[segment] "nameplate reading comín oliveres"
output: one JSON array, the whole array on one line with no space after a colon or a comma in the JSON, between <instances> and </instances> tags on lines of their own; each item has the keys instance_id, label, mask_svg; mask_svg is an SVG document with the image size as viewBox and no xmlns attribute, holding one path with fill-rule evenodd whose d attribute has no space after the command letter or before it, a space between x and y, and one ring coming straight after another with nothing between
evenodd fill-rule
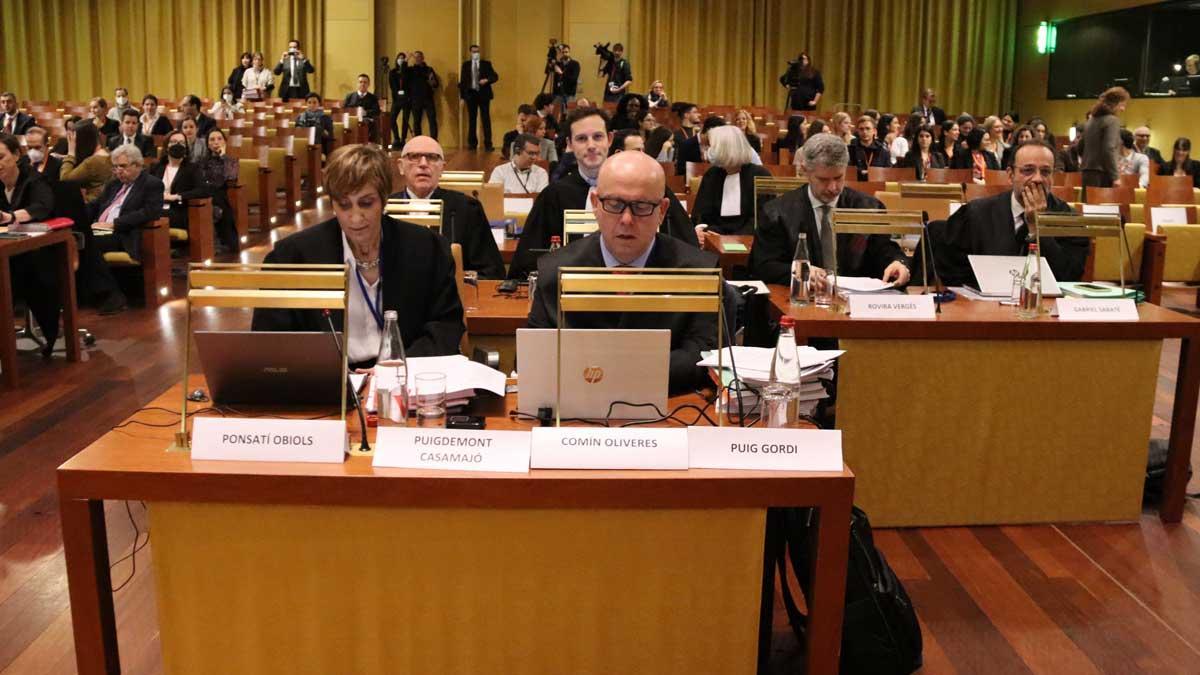
<instances>
[{"instance_id":1,"label":"nameplate reading com\u00edn oliveres","mask_svg":"<svg viewBox=\"0 0 1200 675\"><path fill-rule=\"evenodd\" d=\"M537 427L532 430L531 468L587 469L688 469L687 429L676 428L569 428Z\"/></svg>"}]
</instances>

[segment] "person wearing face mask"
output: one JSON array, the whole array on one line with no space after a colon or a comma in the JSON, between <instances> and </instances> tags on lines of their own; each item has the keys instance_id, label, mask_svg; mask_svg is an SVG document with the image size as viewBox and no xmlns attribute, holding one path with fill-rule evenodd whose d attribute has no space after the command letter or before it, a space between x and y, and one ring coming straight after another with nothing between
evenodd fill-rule
<instances>
[{"instance_id":1,"label":"person wearing face mask","mask_svg":"<svg viewBox=\"0 0 1200 675\"><path fill-rule=\"evenodd\" d=\"M607 157L613 134L607 131L608 114L598 108L577 108L565 118L562 127L568 136L567 148L576 161L562 178L553 182L539 194L531 208L508 274L509 279L524 280L537 263L533 250L549 248L551 236L563 236L563 211L567 209L591 209L589 195L594 191L600 168ZM694 230L685 210L668 188L663 195L667 199L666 216L661 222L660 231L693 246L699 246Z\"/></svg>"},{"instance_id":2,"label":"person wearing face mask","mask_svg":"<svg viewBox=\"0 0 1200 675\"><path fill-rule=\"evenodd\" d=\"M208 115L217 120L234 120L235 114L244 112L244 106L236 97L232 87L227 86L222 89L220 97L216 100L208 111Z\"/></svg>"},{"instance_id":3,"label":"person wearing face mask","mask_svg":"<svg viewBox=\"0 0 1200 675\"><path fill-rule=\"evenodd\" d=\"M40 127L35 126L28 129L25 134L26 150L26 156L32 169L38 172L52 186L59 181L59 174L61 166L61 160L49 153L48 142L49 138L46 130Z\"/></svg>"},{"instance_id":4,"label":"person wearing face mask","mask_svg":"<svg viewBox=\"0 0 1200 675\"><path fill-rule=\"evenodd\" d=\"M484 148L488 153L494 151L492 140L492 129L490 119L490 102L494 97L492 86L498 79L498 75L494 69L490 60L482 60L479 45L471 45L469 49L470 55L469 59L463 62L460 69L459 89L460 97L466 104L468 115L468 150L478 149L477 118L481 118L483 130Z\"/></svg>"},{"instance_id":5,"label":"person wearing face mask","mask_svg":"<svg viewBox=\"0 0 1200 675\"><path fill-rule=\"evenodd\" d=\"M490 183L503 184L505 194L538 194L550 183L547 171L534 162L540 155L540 138L526 134L517 136L513 144L514 150L511 161L494 168L489 178Z\"/></svg>"},{"instance_id":6,"label":"person wearing face mask","mask_svg":"<svg viewBox=\"0 0 1200 675\"><path fill-rule=\"evenodd\" d=\"M142 134L139 121L140 115L136 108L129 107L125 112L121 119L119 131L108 139L107 147L110 152L120 145L135 145L144 157L153 156L154 148L153 139Z\"/></svg>"},{"instance_id":7,"label":"person wearing face mask","mask_svg":"<svg viewBox=\"0 0 1200 675\"><path fill-rule=\"evenodd\" d=\"M397 220L383 213L387 197L392 189L392 172L386 152L375 146L353 144L341 147L331 155L323 173L324 193L330 197L334 217L279 240L263 262L270 264L347 264L351 269L346 313L334 310L329 317L335 326L350 325L345 344L352 368L372 367L378 354L386 310L397 311L401 336L407 357L457 354L464 330L463 309L454 280L454 266L447 241L427 227ZM329 331L329 321L321 310L255 309L251 329L257 331Z\"/></svg>"},{"instance_id":8,"label":"person wearing face mask","mask_svg":"<svg viewBox=\"0 0 1200 675\"><path fill-rule=\"evenodd\" d=\"M235 100L241 100L244 88L243 83L243 78L244 74L252 65L252 54L249 52L243 52L240 56L239 65L232 70L230 75L227 81L227 85L232 89Z\"/></svg>"},{"instance_id":9,"label":"person wearing face mask","mask_svg":"<svg viewBox=\"0 0 1200 675\"><path fill-rule=\"evenodd\" d=\"M476 199L456 190L445 190L438 185L445 163L443 149L437 141L427 136L418 136L409 140L402 151L399 164L400 172L405 180L405 188L389 197L395 199L429 199L443 201L441 233L448 241L462 245L463 269L477 271L480 278L499 279L504 277L504 265L482 204Z\"/></svg>"},{"instance_id":10,"label":"person wearing face mask","mask_svg":"<svg viewBox=\"0 0 1200 675\"><path fill-rule=\"evenodd\" d=\"M168 135L164 142L164 160L159 162L148 170L149 174L161 180L164 189L162 203L170 221L170 227L177 229L188 229L187 200L211 196L196 165L190 158L191 150L189 141L183 131L176 131ZM206 224L196 224L198 228Z\"/></svg>"},{"instance_id":11,"label":"person wearing face mask","mask_svg":"<svg viewBox=\"0 0 1200 675\"><path fill-rule=\"evenodd\" d=\"M114 106L108 110L107 118L120 124L123 114L125 110L133 109L128 97L128 90L123 87L117 87L114 92Z\"/></svg>"}]
</instances>

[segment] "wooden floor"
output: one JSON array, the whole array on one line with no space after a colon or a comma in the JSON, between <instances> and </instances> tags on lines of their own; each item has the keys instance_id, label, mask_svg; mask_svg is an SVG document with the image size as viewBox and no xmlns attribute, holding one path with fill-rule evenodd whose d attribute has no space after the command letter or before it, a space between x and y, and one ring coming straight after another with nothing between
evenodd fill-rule
<instances>
[{"instance_id":1,"label":"wooden floor","mask_svg":"<svg viewBox=\"0 0 1200 675\"><path fill-rule=\"evenodd\" d=\"M1130 524L908 529L877 531L876 539L914 599L924 630L926 665L922 673L1120 673L1200 673L1200 511L1192 500L1180 525L1165 528L1152 513ZM176 301L156 310L134 309L116 317L101 317L85 309L81 321L98 337L84 364L68 364L60 351L49 364L28 353L22 360L23 385L19 391L0 391L0 675L75 673L67 590L54 483L54 468L167 388L178 376L181 303ZM148 547L113 569L114 585L132 577L115 595L122 660L126 674L161 673L153 578ZM114 562L129 552L134 542L134 522L145 538L146 519L142 504L108 503L110 550ZM1166 436L1179 344L1169 341L1163 351L1153 429L1155 437ZM1195 291L1168 291L1166 305L1195 312ZM776 613L777 634L786 636L786 623L781 606ZM783 650L777 657L782 673L794 659ZM262 258L265 242L245 254L250 261ZM471 168L476 158L451 162L455 168ZM1194 480L1190 492L1200 490L1200 480Z\"/></svg>"}]
</instances>

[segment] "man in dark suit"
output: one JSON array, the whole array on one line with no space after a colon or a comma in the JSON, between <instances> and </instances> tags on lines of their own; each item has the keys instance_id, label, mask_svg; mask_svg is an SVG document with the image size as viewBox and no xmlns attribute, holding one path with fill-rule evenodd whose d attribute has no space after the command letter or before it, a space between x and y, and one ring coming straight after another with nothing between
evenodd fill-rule
<instances>
[{"instance_id":1,"label":"man in dark suit","mask_svg":"<svg viewBox=\"0 0 1200 675\"><path fill-rule=\"evenodd\" d=\"M490 116L490 102L493 98L492 84L498 80L498 75L489 60L482 60L479 45L470 45L470 58L462 63L458 86L461 98L466 102L469 123L468 140L468 149L474 150L478 149L477 117L482 117L483 134L485 151L493 152L492 131Z\"/></svg>"},{"instance_id":2,"label":"man in dark suit","mask_svg":"<svg viewBox=\"0 0 1200 675\"><path fill-rule=\"evenodd\" d=\"M352 113L358 108L363 108L363 119L368 128L368 134L370 142L378 142L378 120L381 114L381 107L377 96L369 91L370 83L370 77L364 73L360 73L357 78L358 88L345 97L343 103L343 108L348 110Z\"/></svg>"},{"instance_id":3,"label":"man in dark suit","mask_svg":"<svg viewBox=\"0 0 1200 675\"><path fill-rule=\"evenodd\" d=\"M413 134L422 135L422 115L429 117L429 136L436 140L438 135L435 93L440 84L437 74L425 61L423 51L413 51L414 63L404 69L404 89L409 98L409 103L413 118Z\"/></svg>"},{"instance_id":4,"label":"man in dark suit","mask_svg":"<svg viewBox=\"0 0 1200 675\"><path fill-rule=\"evenodd\" d=\"M28 129L25 136L26 144L26 158L33 169L42 174L43 179L53 186L59 181L59 175L61 168L61 160L51 155L48 145L48 134L42 127L34 126Z\"/></svg>"},{"instance_id":5,"label":"man in dark suit","mask_svg":"<svg viewBox=\"0 0 1200 675\"><path fill-rule=\"evenodd\" d=\"M1134 151L1146 155L1152 162L1150 169L1152 175L1156 175L1163 165L1166 163L1159 150L1149 145L1150 142L1151 132L1149 128L1145 126L1140 126L1134 130Z\"/></svg>"},{"instance_id":6,"label":"man in dark suit","mask_svg":"<svg viewBox=\"0 0 1200 675\"><path fill-rule=\"evenodd\" d=\"M559 104L559 115L565 117L567 113L567 104L575 100L581 68L579 62L570 57L570 46L566 44L560 44L558 52L558 58L554 64L553 92L555 102Z\"/></svg>"},{"instance_id":7,"label":"man in dark suit","mask_svg":"<svg viewBox=\"0 0 1200 675\"><path fill-rule=\"evenodd\" d=\"M557 271L561 267L712 268L718 265L718 257L659 232L670 203L664 195L665 177L658 163L642 152L621 152L607 160L600 172L595 191L589 197L600 231L539 259L537 288L528 319L530 328L553 328L557 326ZM567 328L586 328L671 329L669 384L671 392L686 391L701 385L706 379L705 370L696 366L701 351L716 348L717 315L709 313L576 313L566 317Z\"/></svg>"},{"instance_id":8,"label":"man in dark suit","mask_svg":"<svg viewBox=\"0 0 1200 675\"><path fill-rule=\"evenodd\" d=\"M207 139L209 133L217 127L216 121L206 115L202 111L202 103L199 97L193 94L189 94L179 103L179 108L185 117L191 117L195 119L197 124L197 137Z\"/></svg>"},{"instance_id":9,"label":"man in dark suit","mask_svg":"<svg viewBox=\"0 0 1200 675\"><path fill-rule=\"evenodd\" d=\"M18 136L25 135L28 129L35 125L35 119L30 115L19 110L16 95L11 92L0 93L0 133L4 133Z\"/></svg>"},{"instance_id":10,"label":"man in dark suit","mask_svg":"<svg viewBox=\"0 0 1200 675\"><path fill-rule=\"evenodd\" d=\"M407 55L401 51L397 56L394 66L388 73L388 77L391 100L391 109L393 136L391 149L400 151L407 140L410 129L410 101L405 89L404 79L407 68Z\"/></svg>"},{"instance_id":11,"label":"man in dark suit","mask_svg":"<svg viewBox=\"0 0 1200 675\"><path fill-rule=\"evenodd\" d=\"M120 146L110 154L115 180L108 183L98 199L88 204L88 218L95 228L112 231L110 236L94 236L94 248L101 254L109 252L124 252L134 260L140 260L141 229L152 224L163 215L164 182L143 170L143 159L140 151L134 146ZM114 283L108 288L108 280L101 278L93 286L93 291L106 297L100 308L101 314L112 314L122 311L127 305L126 298Z\"/></svg>"},{"instance_id":12,"label":"man in dark suit","mask_svg":"<svg viewBox=\"0 0 1200 675\"><path fill-rule=\"evenodd\" d=\"M288 50L283 53L279 61L273 70L274 75L280 76L279 94L285 102L293 98L303 99L311 92L306 74L315 72L315 68L300 49L300 42L294 39L288 42Z\"/></svg>"},{"instance_id":13,"label":"man in dark suit","mask_svg":"<svg viewBox=\"0 0 1200 675\"><path fill-rule=\"evenodd\" d=\"M113 135L108 139L107 148L110 152L121 145L133 145L137 147L144 158L155 157L155 151L153 138L147 137L142 133L138 109L128 108L123 113L121 119L119 133Z\"/></svg>"},{"instance_id":14,"label":"man in dark suit","mask_svg":"<svg viewBox=\"0 0 1200 675\"><path fill-rule=\"evenodd\" d=\"M707 149L707 132L712 129L727 124L721 116L711 115L704 120L699 132L684 140L676 146L676 175L685 176L687 163L707 162L705 155Z\"/></svg>"},{"instance_id":15,"label":"man in dark suit","mask_svg":"<svg viewBox=\"0 0 1200 675\"><path fill-rule=\"evenodd\" d=\"M563 236L563 211L567 209L592 209L589 194L593 192L602 166L608 156L613 135L607 131L608 115L601 110L589 107L577 108L564 121L562 127L568 136L568 148L576 160L575 166L562 178L553 182L538 195L529 213L508 273L508 278L524 280L535 268L536 250L548 248L552 236ZM664 186L663 195L668 201L665 218L659 221L662 232L698 248L699 244L687 213L671 191Z\"/></svg>"},{"instance_id":16,"label":"man in dark suit","mask_svg":"<svg viewBox=\"0 0 1200 675\"><path fill-rule=\"evenodd\" d=\"M407 188L389 197L403 199L440 199L443 203L441 234L449 241L463 246L463 269L477 271L481 279L500 279L504 277L504 264L482 205L478 200L458 191L441 189L438 185L444 166L444 151L438 142L427 136L419 136L410 140L401 152L400 167Z\"/></svg>"},{"instance_id":17,"label":"man in dark suit","mask_svg":"<svg viewBox=\"0 0 1200 675\"><path fill-rule=\"evenodd\" d=\"M944 110L934 105L936 102L936 93L930 88L924 88L921 93L920 102L911 109L911 114L920 114L925 120L927 124L939 126L945 121L946 117Z\"/></svg>"},{"instance_id":18,"label":"man in dark suit","mask_svg":"<svg viewBox=\"0 0 1200 675\"><path fill-rule=\"evenodd\" d=\"M867 181L869 177L869 167L876 167L887 168L891 166L891 160L890 151L877 139L875 119L865 115L858 119L855 137L848 146L850 164L856 167L859 181Z\"/></svg>"},{"instance_id":19,"label":"man in dark suit","mask_svg":"<svg viewBox=\"0 0 1200 675\"><path fill-rule=\"evenodd\" d=\"M844 176L848 161L847 147L838 136L830 134L816 134L801 149L809 184L765 203L761 209L749 262L753 277L770 284L786 284L790 283L792 263L800 233L806 234L809 260L817 270L832 269L834 245L832 234L833 215L837 209L882 209L883 205L875 198L844 186ZM903 287L911 276L905 253L886 235L838 234L836 244L836 269L841 275L877 278Z\"/></svg>"},{"instance_id":20,"label":"man in dark suit","mask_svg":"<svg viewBox=\"0 0 1200 675\"><path fill-rule=\"evenodd\" d=\"M946 286L977 284L968 259L968 255L1025 255L1029 243L1036 234L1026 216L1030 212L1072 213L1071 207L1050 193L1054 168L1054 149L1044 142L1035 140L1022 143L1014 154L1013 165L1008 168L1012 183L1012 191L967 202L946 221L936 221L929 226L930 245L940 277ZM1090 247L1088 239L1047 237L1040 240L1041 256L1046 259L1058 281L1076 281L1081 278Z\"/></svg>"}]
</instances>

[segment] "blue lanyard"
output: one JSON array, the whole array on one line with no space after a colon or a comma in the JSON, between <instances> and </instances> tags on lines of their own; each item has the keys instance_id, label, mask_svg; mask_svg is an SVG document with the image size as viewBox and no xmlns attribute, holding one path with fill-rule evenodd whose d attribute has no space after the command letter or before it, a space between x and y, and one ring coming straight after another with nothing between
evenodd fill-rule
<instances>
[{"instance_id":1,"label":"blue lanyard","mask_svg":"<svg viewBox=\"0 0 1200 675\"><path fill-rule=\"evenodd\" d=\"M375 302L372 302L363 279L360 272L356 267L355 271L360 290L365 301L380 330L384 328L384 321L381 310L382 274L382 269L380 265L379 272L380 270L379 280L377 284Z\"/></svg>"}]
</instances>

